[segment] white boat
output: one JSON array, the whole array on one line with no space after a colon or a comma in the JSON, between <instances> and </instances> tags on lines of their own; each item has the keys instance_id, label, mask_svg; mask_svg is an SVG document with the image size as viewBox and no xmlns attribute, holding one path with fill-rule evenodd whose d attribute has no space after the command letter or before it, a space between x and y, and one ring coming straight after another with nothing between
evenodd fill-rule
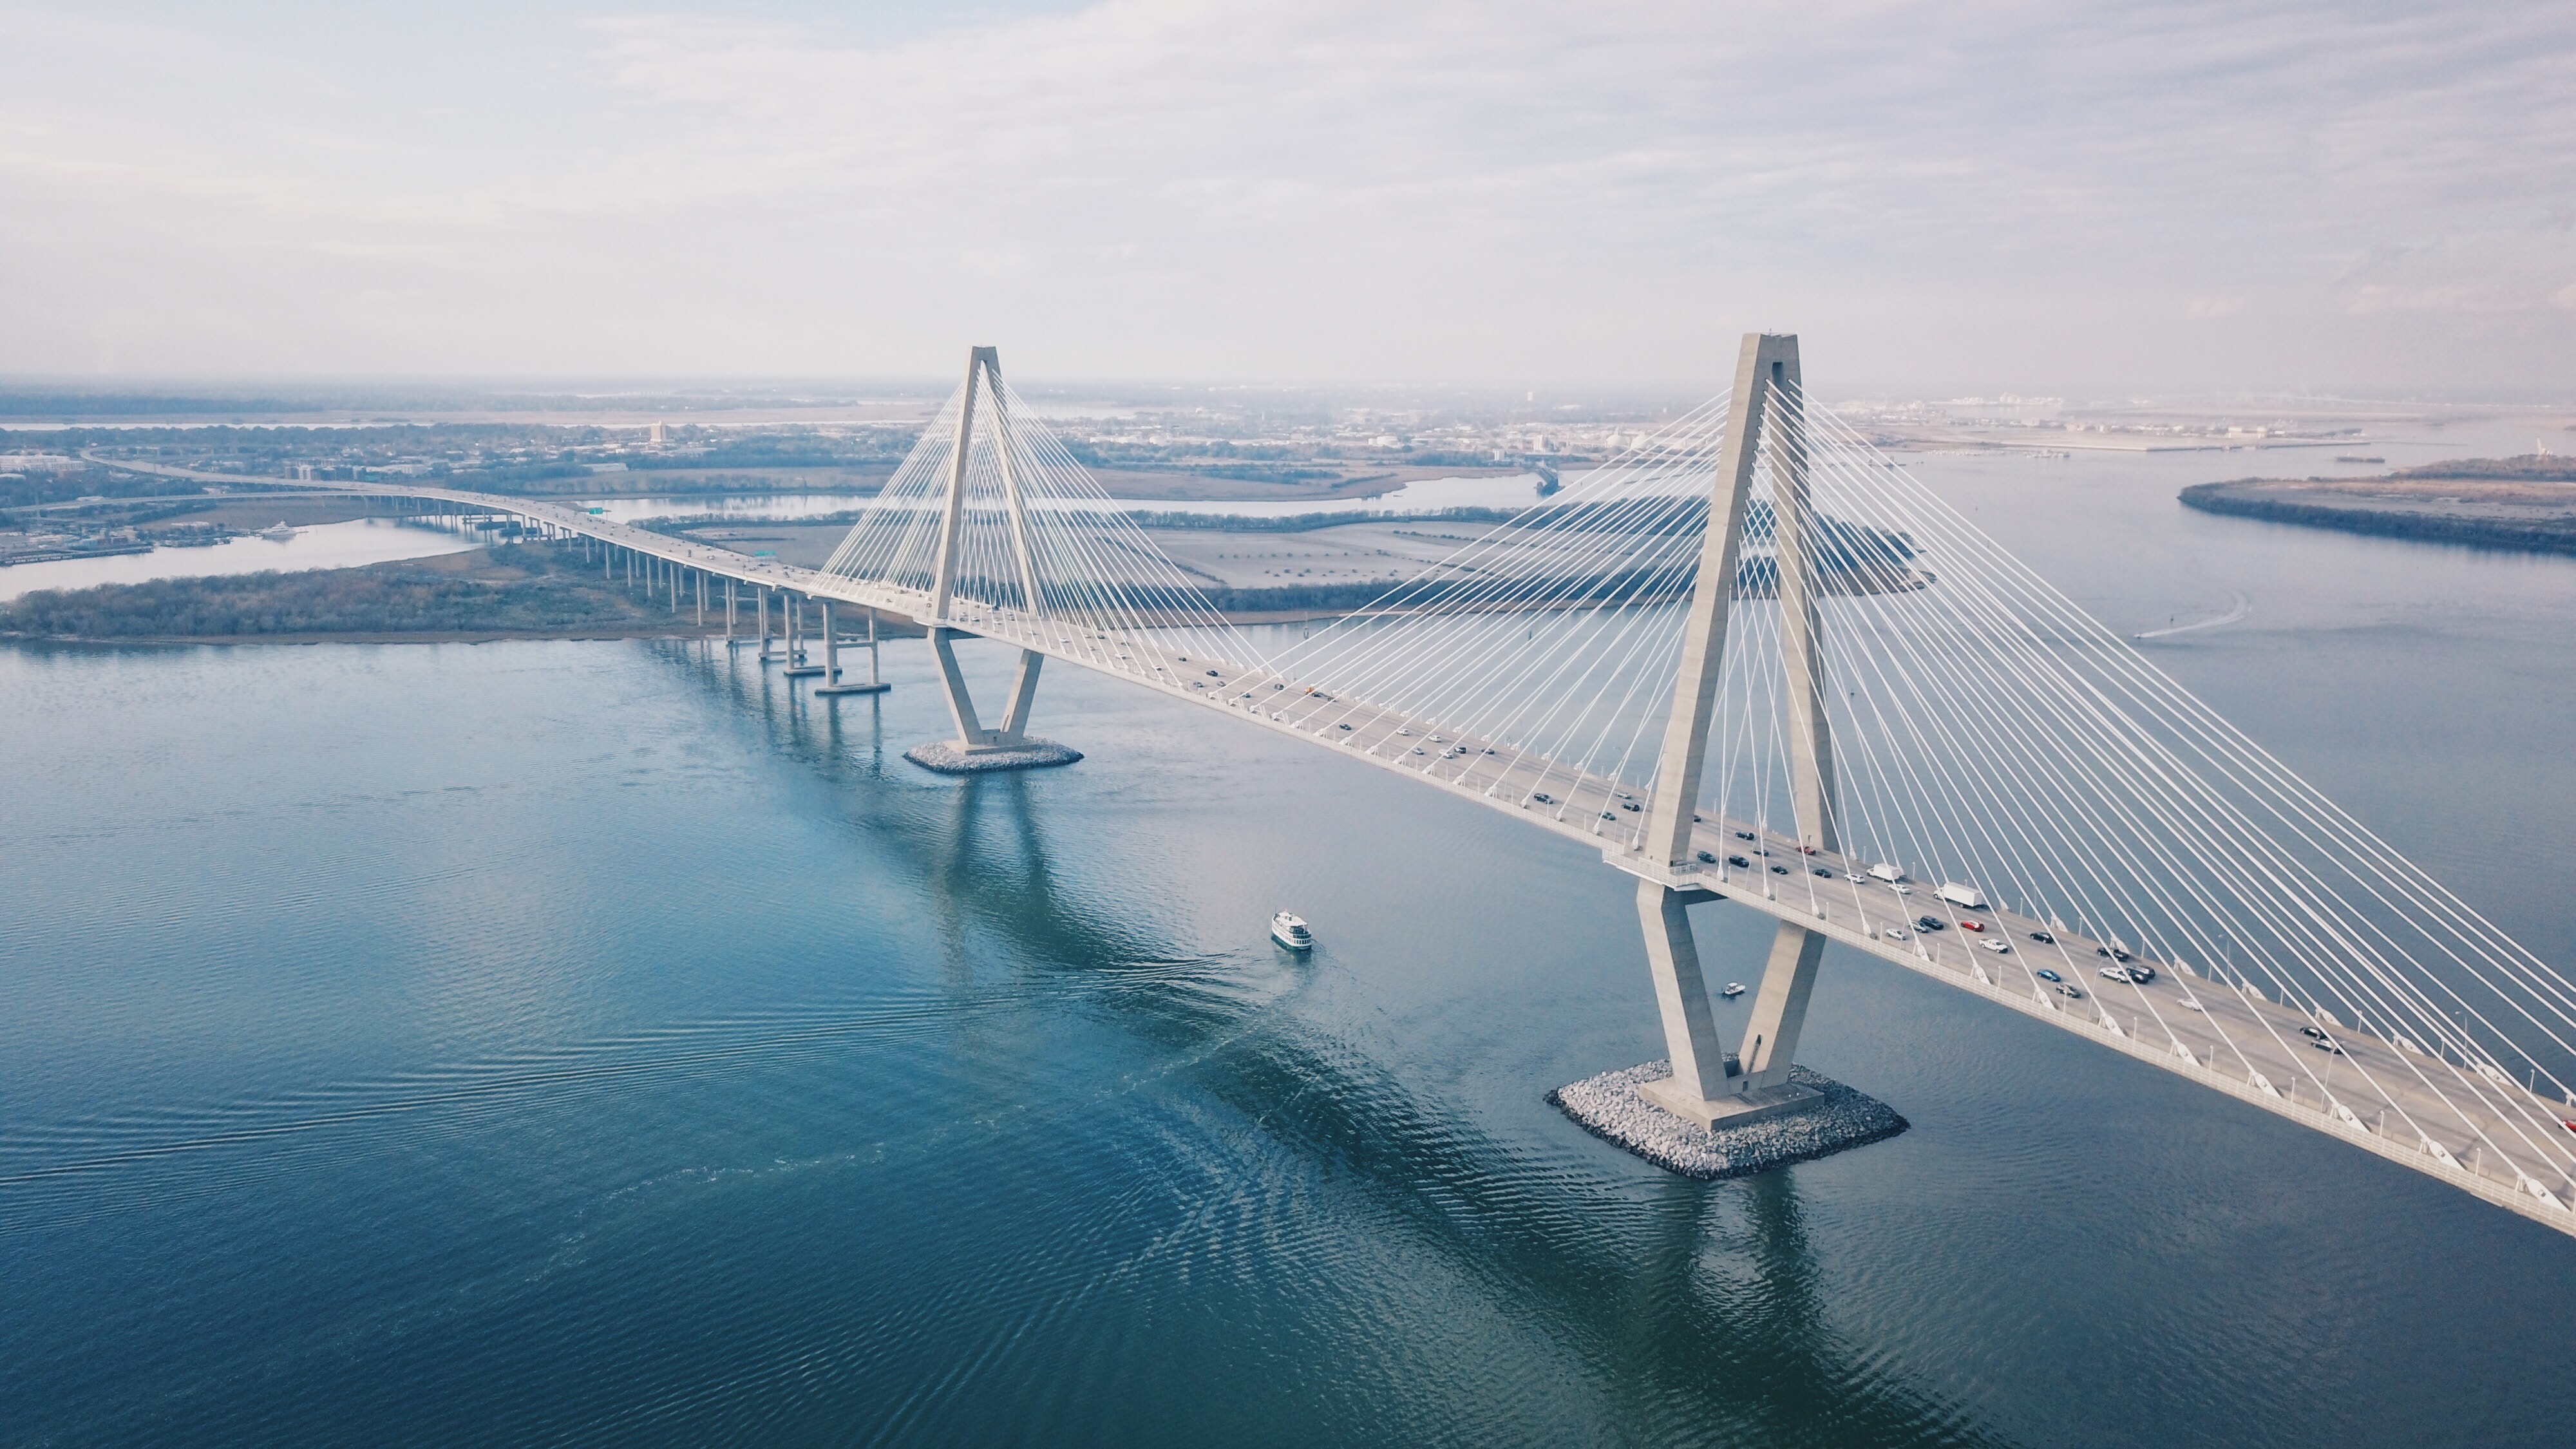
<instances>
[{"instance_id":1,"label":"white boat","mask_svg":"<svg viewBox=\"0 0 2576 1449\"><path fill-rule=\"evenodd\" d=\"M1724 998L1731 998L1742 995L1746 989L1741 983L1729 982L1720 993Z\"/></svg>"},{"instance_id":2,"label":"white boat","mask_svg":"<svg viewBox=\"0 0 2576 1449\"><path fill-rule=\"evenodd\" d=\"M268 529L259 531L258 537L274 541L288 541L296 536L296 530L281 520Z\"/></svg>"},{"instance_id":3,"label":"white boat","mask_svg":"<svg viewBox=\"0 0 2576 1449\"><path fill-rule=\"evenodd\" d=\"M1288 949L1301 952L1311 950L1314 944L1314 938L1306 922L1290 912L1281 911L1274 914L1271 923L1271 935L1278 944Z\"/></svg>"}]
</instances>

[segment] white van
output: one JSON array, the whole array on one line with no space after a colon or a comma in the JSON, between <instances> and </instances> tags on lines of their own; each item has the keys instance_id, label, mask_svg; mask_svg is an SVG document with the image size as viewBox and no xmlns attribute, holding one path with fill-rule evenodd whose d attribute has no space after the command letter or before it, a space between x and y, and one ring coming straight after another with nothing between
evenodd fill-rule
<instances>
[{"instance_id":1,"label":"white van","mask_svg":"<svg viewBox=\"0 0 2576 1449\"><path fill-rule=\"evenodd\" d=\"M1980 891L1972 886L1945 882L1939 888L1937 893L1942 900L1964 909L1983 910L1988 908L1988 903Z\"/></svg>"},{"instance_id":2,"label":"white van","mask_svg":"<svg viewBox=\"0 0 2576 1449\"><path fill-rule=\"evenodd\" d=\"M1888 863L1879 863L1869 867L1868 872L1870 876L1883 882L1892 884L1902 882L1906 879L1906 874L1900 866Z\"/></svg>"}]
</instances>

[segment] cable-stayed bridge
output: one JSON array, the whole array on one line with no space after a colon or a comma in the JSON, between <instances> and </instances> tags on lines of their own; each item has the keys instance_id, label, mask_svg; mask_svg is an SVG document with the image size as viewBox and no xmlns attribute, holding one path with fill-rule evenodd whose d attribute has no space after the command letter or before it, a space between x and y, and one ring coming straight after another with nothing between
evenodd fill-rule
<instances>
[{"instance_id":1,"label":"cable-stayed bridge","mask_svg":"<svg viewBox=\"0 0 2576 1449\"><path fill-rule=\"evenodd\" d=\"M595 540L604 567L638 569L678 607L753 588L769 658L768 596L862 607L927 629L957 729L918 760L950 770L1025 767L1073 757L1030 732L1046 661L1090 669L1282 732L1581 841L1633 878L1673 1074L1644 1093L1674 1118L1721 1128L1799 1105L1789 1071L1825 942L1865 951L2332 1135L2576 1234L2576 987L2333 804L1804 395L1794 337L1747 336L1733 388L1378 599L1274 653L1226 621L1005 385L989 348L822 570L802 570L612 523L567 507L434 488L363 488L528 520L549 535ZM1747 1026L1723 1041L1685 907L1710 899L1737 903L1778 921ZM956 646L971 638L1012 647L1019 663L998 712L969 691Z\"/></svg>"}]
</instances>

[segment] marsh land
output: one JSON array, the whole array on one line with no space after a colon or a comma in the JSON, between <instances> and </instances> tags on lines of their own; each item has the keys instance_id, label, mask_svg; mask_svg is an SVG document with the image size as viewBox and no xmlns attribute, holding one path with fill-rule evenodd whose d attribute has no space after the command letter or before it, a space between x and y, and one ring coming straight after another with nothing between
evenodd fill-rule
<instances>
[{"instance_id":1,"label":"marsh land","mask_svg":"<svg viewBox=\"0 0 2576 1449\"><path fill-rule=\"evenodd\" d=\"M2544 454L2498 459L2466 459L2401 470L2375 478L2249 479L2201 484L2181 490L2184 505L2206 512L2384 536L2534 552L2576 553L2576 460Z\"/></svg>"}]
</instances>

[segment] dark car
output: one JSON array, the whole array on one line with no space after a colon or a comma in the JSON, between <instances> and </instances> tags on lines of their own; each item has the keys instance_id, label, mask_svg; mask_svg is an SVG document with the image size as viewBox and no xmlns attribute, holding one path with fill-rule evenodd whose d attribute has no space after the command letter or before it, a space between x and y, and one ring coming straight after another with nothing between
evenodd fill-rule
<instances>
[{"instance_id":1,"label":"dark car","mask_svg":"<svg viewBox=\"0 0 2576 1449\"><path fill-rule=\"evenodd\" d=\"M1757 838L1753 832L1737 831L1733 833L1738 840L1751 841Z\"/></svg>"},{"instance_id":2,"label":"dark car","mask_svg":"<svg viewBox=\"0 0 2576 1449\"><path fill-rule=\"evenodd\" d=\"M1702 864L1716 864L1717 858L1713 853L1706 851L1698 851L1695 858Z\"/></svg>"},{"instance_id":3,"label":"dark car","mask_svg":"<svg viewBox=\"0 0 2576 1449\"><path fill-rule=\"evenodd\" d=\"M2031 932L2028 938L2032 940L2044 944L2055 944L2055 938L2047 932Z\"/></svg>"},{"instance_id":4,"label":"dark car","mask_svg":"<svg viewBox=\"0 0 2576 1449\"><path fill-rule=\"evenodd\" d=\"M2034 973L2041 979L2053 982L2062 982L2063 978L2051 969L2041 968Z\"/></svg>"},{"instance_id":5,"label":"dark car","mask_svg":"<svg viewBox=\"0 0 2576 1449\"><path fill-rule=\"evenodd\" d=\"M1834 873L1829 869L1818 867L1813 869L1812 873L1816 876L1831 879Z\"/></svg>"},{"instance_id":6,"label":"dark car","mask_svg":"<svg viewBox=\"0 0 2576 1449\"><path fill-rule=\"evenodd\" d=\"M1926 931L1936 931L1944 928L1945 923L1927 915L1918 918L1915 923L1918 929Z\"/></svg>"},{"instance_id":7,"label":"dark car","mask_svg":"<svg viewBox=\"0 0 2576 1449\"><path fill-rule=\"evenodd\" d=\"M1554 803L1551 796L1542 792L1534 792L1531 798L1538 804L1550 804Z\"/></svg>"},{"instance_id":8,"label":"dark car","mask_svg":"<svg viewBox=\"0 0 2576 1449\"><path fill-rule=\"evenodd\" d=\"M1784 875L1789 873L1787 866L1776 864L1772 864L1769 868L1771 872Z\"/></svg>"},{"instance_id":9,"label":"dark car","mask_svg":"<svg viewBox=\"0 0 2576 1449\"><path fill-rule=\"evenodd\" d=\"M1744 857L1740 855L1730 855L1727 859L1727 864L1739 868L1750 868L1750 862Z\"/></svg>"},{"instance_id":10,"label":"dark car","mask_svg":"<svg viewBox=\"0 0 2576 1449\"><path fill-rule=\"evenodd\" d=\"M1637 803L1633 801L1623 802L1620 808L1625 811L1636 812L1641 811L1641 806Z\"/></svg>"},{"instance_id":11,"label":"dark car","mask_svg":"<svg viewBox=\"0 0 2576 1449\"><path fill-rule=\"evenodd\" d=\"M1352 725L1348 723L1340 723L1337 727L1342 730L1348 731L1353 729Z\"/></svg>"}]
</instances>

